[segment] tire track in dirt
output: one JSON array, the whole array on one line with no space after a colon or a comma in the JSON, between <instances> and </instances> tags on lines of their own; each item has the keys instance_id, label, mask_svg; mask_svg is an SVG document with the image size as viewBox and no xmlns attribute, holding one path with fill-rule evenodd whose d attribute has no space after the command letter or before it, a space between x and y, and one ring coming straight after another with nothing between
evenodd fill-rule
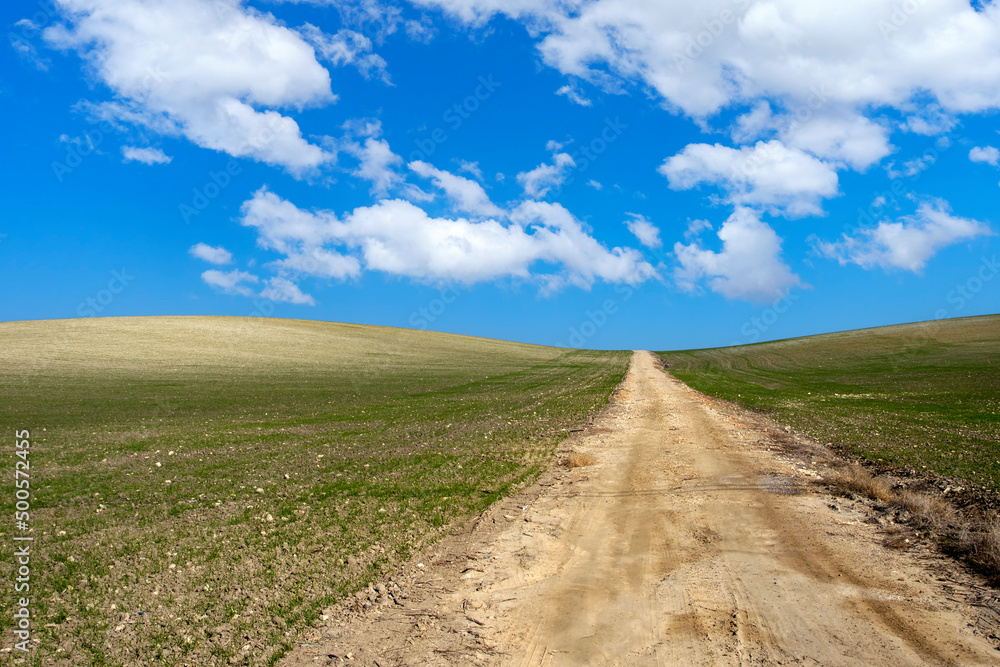
<instances>
[{"instance_id":1,"label":"tire track in dirt","mask_svg":"<svg viewBox=\"0 0 1000 667\"><path fill-rule=\"evenodd\" d=\"M362 609L353 600L329 611L327 619L281 665L520 665L526 667L573 665L778 664L833 665L984 665L1000 663L1000 652L970 628L976 614L939 582L941 570L954 566L939 558L930 565L913 554L883 548L877 528L865 523L864 507L840 508L810 485L816 473L759 445L767 436L758 423L718 411L711 401L664 373L653 355L640 351L611 404L587 431L566 442L575 451L593 454L596 465L571 470L555 469L518 496L500 501L475 522L475 528L446 538L395 578L409 595L392 605Z\"/></svg>"}]
</instances>

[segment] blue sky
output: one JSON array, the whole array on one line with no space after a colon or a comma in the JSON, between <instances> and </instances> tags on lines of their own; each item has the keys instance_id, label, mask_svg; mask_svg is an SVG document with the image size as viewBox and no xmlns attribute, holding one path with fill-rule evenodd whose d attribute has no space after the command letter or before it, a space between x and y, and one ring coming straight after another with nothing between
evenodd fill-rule
<instances>
[{"instance_id":1,"label":"blue sky","mask_svg":"<svg viewBox=\"0 0 1000 667\"><path fill-rule=\"evenodd\" d=\"M259 315L401 326L575 347L668 349L714 346L1000 310L996 198L1000 180L1000 6L949 0L818 2L727 0L699 3L641 0L470 0L243 2L232 0L69 0L7 3L0 9L7 32L0 78L4 158L0 165L5 214L0 222L0 277L15 287L4 300L2 320L165 314Z\"/></svg>"}]
</instances>

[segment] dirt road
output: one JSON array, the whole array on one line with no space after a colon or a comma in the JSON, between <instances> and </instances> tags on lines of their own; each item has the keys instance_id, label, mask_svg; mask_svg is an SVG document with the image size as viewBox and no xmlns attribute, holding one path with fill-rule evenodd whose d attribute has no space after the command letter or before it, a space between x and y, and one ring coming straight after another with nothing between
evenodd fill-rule
<instances>
[{"instance_id":1,"label":"dirt road","mask_svg":"<svg viewBox=\"0 0 1000 667\"><path fill-rule=\"evenodd\" d=\"M447 538L397 577L384 592L340 605L282 664L453 665L845 665L1000 664L1000 654L986 637L976 608L964 603L970 589L952 565L921 548L901 551L883 547L884 535L864 504L832 497L812 486L814 462L780 452L772 427L718 406L661 371L652 354L639 352L612 404L591 427L567 444L576 452L593 454L594 465L548 472L534 487L493 507L473 528Z\"/></svg>"}]
</instances>

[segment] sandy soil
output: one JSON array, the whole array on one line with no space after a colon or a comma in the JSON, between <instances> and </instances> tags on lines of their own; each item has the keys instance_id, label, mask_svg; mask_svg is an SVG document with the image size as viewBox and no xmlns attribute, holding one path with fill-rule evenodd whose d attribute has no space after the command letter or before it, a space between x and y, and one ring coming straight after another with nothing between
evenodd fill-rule
<instances>
[{"instance_id":1,"label":"sandy soil","mask_svg":"<svg viewBox=\"0 0 1000 667\"><path fill-rule=\"evenodd\" d=\"M663 372L654 356L640 351L611 404L587 430L566 442L573 451L592 454L597 463L575 469L556 468L519 495L501 501L471 525L445 539L388 581L328 611L323 624L305 635L281 665L715 665L1000 664L995 614L971 603L983 590L954 564L918 545L903 551L882 546L887 536L868 505L828 495L815 482L826 452L790 446L779 427L709 400Z\"/></svg>"}]
</instances>

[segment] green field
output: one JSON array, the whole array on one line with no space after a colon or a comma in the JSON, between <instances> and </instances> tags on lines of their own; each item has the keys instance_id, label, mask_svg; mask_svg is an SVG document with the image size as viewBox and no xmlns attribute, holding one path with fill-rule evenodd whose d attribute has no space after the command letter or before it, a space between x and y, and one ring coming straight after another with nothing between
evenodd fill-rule
<instances>
[{"instance_id":1,"label":"green field","mask_svg":"<svg viewBox=\"0 0 1000 667\"><path fill-rule=\"evenodd\" d=\"M457 519L471 516L540 472L567 431L605 404L628 366L629 353L574 351L396 329L257 318L161 317L0 323L0 420L9 436L8 470L0 487L11 517L14 511L15 430L31 430L31 533L36 539L31 565L33 627L41 643L32 665L272 664L326 605L380 576ZM13 560L8 549L0 567L3 609L13 610ZM11 637L12 610L0 620L5 639ZM0 540L12 545L13 524L5 521Z\"/></svg>"},{"instance_id":2,"label":"green field","mask_svg":"<svg viewBox=\"0 0 1000 667\"><path fill-rule=\"evenodd\" d=\"M911 467L967 480L1000 491L1000 316L986 316L863 330L736 347L660 353L672 374L700 391L764 413L823 442L832 443L874 462Z\"/></svg>"}]
</instances>

